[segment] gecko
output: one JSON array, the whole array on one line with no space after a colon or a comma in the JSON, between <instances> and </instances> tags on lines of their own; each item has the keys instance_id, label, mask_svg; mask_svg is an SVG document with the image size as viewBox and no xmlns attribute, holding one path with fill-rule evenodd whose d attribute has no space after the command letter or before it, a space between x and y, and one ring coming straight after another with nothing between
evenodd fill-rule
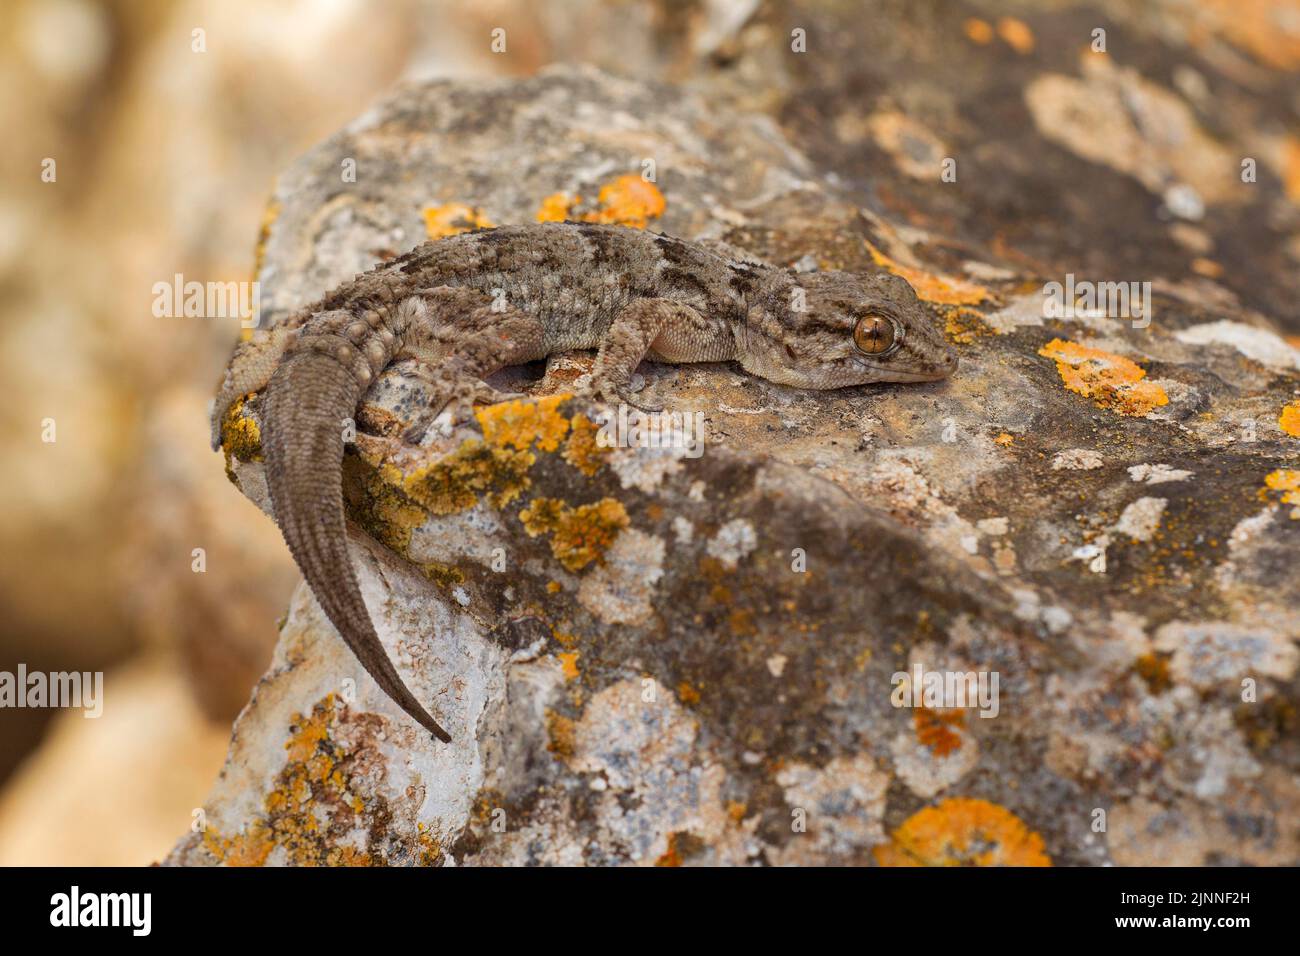
<instances>
[{"instance_id":1,"label":"gecko","mask_svg":"<svg viewBox=\"0 0 1300 956\"><path fill-rule=\"evenodd\" d=\"M494 371L571 350L598 350L583 397L655 412L660 407L630 388L641 360L669 363L736 362L747 373L787 387L830 389L866 384L932 382L953 374L958 357L907 281L893 273L797 272L767 263L719 240L692 241L617 225L558 222L481 229L427 242L352 279L236 347L212 406L211 434L214 451L221 445L221 422L236 399L261 392L265 473L274 519L319 605L362 666L397 705L438 740L452 739L414 695L387 656L369 616L348 551L342 485L345 432L369 386L390 363L410 357L434 396L427 415L403 436L418 443L426 422L445 412L453 423L470 420L473 405L521 397L498 392L483 380Z\"/></svg>"}]
</instances>

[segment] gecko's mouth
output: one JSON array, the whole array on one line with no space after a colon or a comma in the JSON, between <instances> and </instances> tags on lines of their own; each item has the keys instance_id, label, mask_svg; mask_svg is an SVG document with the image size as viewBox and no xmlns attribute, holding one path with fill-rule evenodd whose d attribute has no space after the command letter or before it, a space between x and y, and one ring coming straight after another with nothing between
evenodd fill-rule
<instances>
[{"instance_id":1,"label":"gecko's mouth","mask_svg":"<svg viewBox=\"0 0 1300 956\"><path fill-rule=\"evenodd\" d=\"M957 366L955 360L948 367L923 369L918 367L906 367L895 365L876 364L858 359L857 362L861 367L870 371L874 381L892 383L913 383L937 381L947 378Z\"/></svg>"}]
</instances>

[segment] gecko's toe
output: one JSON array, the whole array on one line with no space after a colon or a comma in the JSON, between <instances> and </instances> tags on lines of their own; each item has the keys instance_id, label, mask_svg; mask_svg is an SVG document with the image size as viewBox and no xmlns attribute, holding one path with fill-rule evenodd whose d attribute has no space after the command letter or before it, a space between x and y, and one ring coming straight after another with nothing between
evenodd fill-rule
<instances>
[{"instance_id":1,"label":"gecko's toe","mask_svg":"<svg viewBox=\"0 0 1300 956\"><path fill-rule=\"evenodd\" d=\"M664 406L647 400L641 393L632 391L627 384L606 380L593 379L587 387L578 389L578 396L611 405L624 404L641 411L652 413L662 411Z\"/></svg>"},{"instance_id":2,"label":"gecko's toe","mask_svg":"<svg viewBox=\"0 0 1300 956\"><path fill-rule=\"evenodd\" d=\"M665 405L650 401L640 395L631 391L625 387L618 387L616 391L617 397L626 404L643 412L656 413L663 411Z\"/></svg>"},{"instance_id":3,"label":"gecko's toe","mask_svg":"<svg viewBox=\"0 0 1300 956\"><path fill-rule=\"evenodd\" d=\"M498 404L503 402L520 400L528 397L526 393L516 392L502 392L485 383L479 383L475 391L474 400L479 403L486 404Z\"/></svg>"}]
</instances>

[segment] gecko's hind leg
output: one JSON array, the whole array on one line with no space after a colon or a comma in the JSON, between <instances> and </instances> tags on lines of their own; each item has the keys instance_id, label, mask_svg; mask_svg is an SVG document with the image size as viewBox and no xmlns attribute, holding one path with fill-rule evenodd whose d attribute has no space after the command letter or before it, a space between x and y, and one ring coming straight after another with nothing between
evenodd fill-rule
<instances>
[{"instance_id":1,"label":"gecko's hind leg","mask_svg":"<svg viewBox=\"0 0 1300 956\"><path fill-rule=\"evenodd\" d=\"M430 385L433 393L427 414L411 426L404 435L405 440L416 443L422 440L430 423L446 410L454 424L469 420L475 402L493 403L523 396L498 391L481 380L500 368L536 360L545 354L544 331L539 319L517 310L498 311L488 306L473 311L459 327L441 326L405 351L421 361L421 375Z\"/></svg>"}]
</instances>

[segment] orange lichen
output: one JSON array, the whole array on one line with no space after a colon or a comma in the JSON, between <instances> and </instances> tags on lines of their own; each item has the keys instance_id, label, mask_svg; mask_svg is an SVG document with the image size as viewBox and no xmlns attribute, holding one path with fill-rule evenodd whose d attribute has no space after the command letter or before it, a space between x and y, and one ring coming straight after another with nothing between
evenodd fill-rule
<instances>
[{"instance_id":1,"label":"orange lichen","mask_svg":"<svg viewBox=\"0 0 1300 956\"><path fill-rule=\"evenodd\" d=\"M384 463L379 472L387 483L398 487L432 515L443 515L465 510L476 505L480 495L486 494L490 503L499 508L516 499L531 483L528 472L535 459L533 453L495 446L476 439L467 439L452 453L404 476L396 466Z\"/></svg>"},{"instance_id":2,"label":"orange lichen","mask_svg":"<svg viewBox=\"0 0 1300 956\"><path fill-rule=\"evenodd\" d=\"M942 305L975 305L993 297L991 292L982 286L949 276L942 276L900 264L875 247L871 242L864 240L867 249L877 265L907 280L912 286L919 298L925 301Z\"/></svg>"},{"instance_id":3,"label":"orange lichen","mask_svg":"<svg viewBox=\"0 0 1300 956\"><path fill-rule=\"evenodd\" d=\"M426 511L404 490L400 473L392 466L364 455L345 457L343 464L345 496L351 517L373 537L397 553L405 554L409 547L412 532L426 520Z\"/></svg>"},{"instance_id":4,"label":"orange lichen","mask_svg":"<svg viewBox=\"0 0 1300 956\"><path fill-rule=\"evenodd\" d=\"M1134 362L1121 356L1060 339L1053 339L1037 353L1055 360L1058 372L1067 389L1094 400L1098 406L1127 416L1142 417L1154 408L1168 404L1168 398L1162 387L1144 379L1147 373Z\"/></svg>"},{"instance_id":5,"label":"orange lichen","mask_svg":"<svg viewBox=\"0 0 1300 956\"><path fill-rule=\"evenodd\" d=\"M993 28L988 22L978 18L967 18L963 25L964 34L973 42L980 45L987 45L992 41L994 34Z\"/></svg>"},{"instance_id":6,"label":"orange lichen","mask_svg":"<svg viewBox=\"0 0 1300 956\"><path fill-rule=\"evenodd\" d=\"M508 401L481 407L475 413L488 445L511 447L525 452L535 444L540 451L554 452L568 431L571 423L558 412L559 405L572 396L566 394L558 394L535 400Z\"/></svg>"},{"instance_id":7,"label":"orange lichen","mask_svg":"<svg viewBox=\"0 0 1300 956\"><path fill-rule=\"evenodd\" d=\"M544 198L535 216L537 222L559 222L568 219L571 208L581 202L581 196L570 197L567 193L558 192Z\"/></svg>"},{"instance_id":8,"label":"orange lichen","mask_svg":"<svg viewBox=\"0 0 1300 956\"><path fill-rule=\"evenodd\" d=\"M1009 433L1005 432L1001 432L994 440L994 443L1002 447L1010 447L1015 442L1015 437Z\"/></svg>"},{"instance_id":9,"label":"orange lichen","mask_svg":"<svg viewBox=\"0 0 1300 956\"><path fill-rule=\"evenodd\" d=\"M227 458L227 466L229 470L231 457L243 462L259 461L263 458L260 435L260 429L253 419L243 416L242 411L246 400L250 395L238 399L230 405L221 421L221 446Z\"/></svg>"},{"instance_id":10,"label":"orange lichen","mask_svg":"<svg viewBox=\"0 0 1300 956\"><path fill-rule=\"evenodd\" d=\"M1026 55L1033 51L1035 44L1034 34L1029 26L1022 20L1012 17L1003 17L998 21L997 28L998 35L1019 54Z\"/></svg>"},{"instance_id":11,"label":"orange lichen","mask_svg":"<svg viewBox=\"0 0 1300 956\"><path fill-rule=\"evenodd\" d=\"M596 438L600 429L583 414L578 412L571 420L572 431L565 443L563 454L564 460L588 477L594 476L604 463L612 448L601 447Z\"/></svg>"},{"instance_id":12,"label":"orange lichen","mask_svg":"<svg viewBox=\"0 0 1300 956\"><path fill-rule=\"evenodd\" d=\"M428 238L438 239L481 228L491 228L494 224L479 208L456 202L437 206L427 207L422 211Z\"/></svg>"},{"instance_id":13,"label":"orange lichen","mask_svg":"<svg viewBox=\"0 0 1300 956\"><path fill-rule=\"evenodd\" d=\"M1290 72L1300 68L1300 39L1295 30L1282 28L1286 0L1200 0L1195 18L1191 23L1188 38L1190 44L1197 47L1220 43L1224 40L1245 51L1259 61L1277 69Z\"/></svg>"},{"instance_id":14,"label":"orange lichen","mask_svg":"<svg viewBox=\"0 0 1300 956\"><path fill-rule=\"evenodd\" d=\"M951 728L961 729L965 727L965 716L962 710L940 710L924 707L917 707L914 712L914 727L919 742L930 750L933 755L942 758L962 747L962 738L960 733L956 732Z\"/></svg>"},{"instance_id":15,"label":"orange lichen","mask_svg":"<svg viewBox=\"0 0 1300 956\"><path fill-rule=\"evenodd\" d=\"M986 322L984 314L978 310L967 306L941 306L940 310L944 319L944 331L947 338L955 344L971 344L977 337L991 335L994 331Z\"/></svg>"},{"instance_id":16,"label":"orange lichen","mask_svg":"<svg viewBox=\"0 0 1300 956\"><path fill-rule=\"evenodd\" d=\"M412 529L419 526L428 515L446 515L474 507L482 497L499 509L514 501L531 485L530 470L539 452L556 452L571 428L570 422L557 409L571 396L562 394L531 400L503 402L475 410L484 437L464 440L452 453L406 472L383 454L365 453L345 460L345 473L355 476L360 468L360 495L352 495L348 502L360 521L381 540L398 550L404 551ZM576 415L574 422L585 428L585 420ZM566 444L566 459L575 455Z\"/></svg>"},{"instance_id":17,"label":"orange lichen","mask_svg":"<svg viewBox=\"0 0 1300 956\"><path fill-rule=\"evenodd\" d=\"M679 867L683 865L684 860L699 853L704 846L703 841L689 832L682 831L669 833L667 840L667 848L664 854L657 858L654 866L659 867Z\"/></svg>"},{"instance_id":18,"label":"orange lichen","mask_svg":"<svg viewBox=\"0 0 1300 956\"><path fill-rule=\"evenodd\" d=\"M574 720L548 708L545 712L545 716L548 738L547 749L561 758L571 757L575 751L576 727Z\"/></svg>"},{"instance_id":19,"label":"orange lichen","mask_svg":"<svg viewBox=\"0 0 1300 956\"><path fill-rule=\"evenodd\" d=\"M588 222L622 225L644 229L649 219L661 216L666 206L665 197L655 184L636 174L624 174L604 185L599 191L596 208L581 212L574 211L582 202L582 196L571 196L562 192L552 194L544 198L536 214L537 222L551 222L569 219Z\"/></svg>"},{"instance_id":20,"label":"orange lichen","mask_svg":"<svg viewBox=\"0 0 1300 956\"><path fill-rule=\"evenodd\" d=\"M1151 653L1138 657L1134 663L1134 670L1137 674L1147 685L1149 690L1154 694L1159 694L1172 687L1172 680L1167 656Z\"/></svg>"},{"instance_id":21,"label":"orange lichen","mask_svg":"<svg viewBox=\"0 0 1300 956\"><path fill-rule=\"evenodd\" d=\"M666 207L665 198L656 185L635 174L626 174L605 185L600 191L598 199L602 208L584 216L587 221L618 224L644 228L648 219L660 217Z\"/></svg>"},{"instance_id":22,"label":"orange lichen","mask_svg":"<svg viewBox=\"0 0 1300 956\"><path fill-rule=\"evenodd\" d=\"M1265 478L1265 485L1267 490L1281 493L1281 503L1295 505L1290 514L1291 519L1300 519L1300 470L1292 469L1278 469L1268 474ZM1267 492L1261 492L1262 496L1267 497Z\"/></svg>"},{"instance_id":23,"label":"orange lichen","mask_svg":"<svg viewBox=\"0 0 1300 956\"><path fill-rule=\"evenodd\" d=\"M1294 401L1284 406L1279 417L1279 426L1285 434L1295 437L1300 437L1300 401Z\"/></svg>"},{"instance_id":24,"label":"orange lichen","mask_svg":"<svg viewBox=\"0 0 1300 956\"><path fill-rule=\"evenodd\" d=\"M621 502L607 497L595 503L572 509L561 500L541 497L533 500L519 515L530 538L547 533L552 535L550 543L552 553L569 571L577 571L593 561L599 561L622 529L628 526L629 518Z\"/></svg>"},{"instance_id":25,"label":"orange lichen","mask_svg":"<svg viewBox=\"0 0 1300 956\"><path fill-rule=\"evenodd\" d=\"M1219 263L1213 260L1202 257L1196 257L1191 261L1190 266L1191 270L1197 274L1203 276L1216 279L1222 277L1225 271L1223 266Z\"/></svg>"},{"instance_id":26,"label":"orange lichen","mask_svg":"<svg viewBox=\"0 0 1300 956\"><path fill-rule=\"evenodd\" d=\"M894 831L891 842L872 851L881 866L1023 866L1044 867L1052 865L1040 836L1027 828L1021 820L1001 806L979 799L953 798L916 812Z\"/></svg>"},{"instance_id":27,"label":"orange lichen","mask_svg":"<svg viewBox=\"0 0 1300 956\"><path fill-rule=\"evenodd\" d=\"M356 833L370 833L369 813L353 772L358 757L333 737L339 715L333 694L316 703L309 715L294 714L290 736L285 744L286 761L271 790L264 795L262 812L240 833L225 837L211 824L203 831L203 845L219 862L232 866L264 865L277 848L290 865L371 865L388 861L356 846L340 844ZM413 848L423 862L439 862L442 852L431 834L421 831Z\"/></svg>"},{"instance_id":28,"label":"orange lichen","mask_svg":"<svg viewBox=\"0 0 1300 956\"><path fill-rule=\"evenodd\" d=\"M580 676L580 671L577 662L581 652L561 652L557 656L561 663L562 667L562 672L566 680L574 680Z\"/></svg>"},{"instance_id":29,"label":"orange lichen","mask_svg":"<svg viewBox=\"0 0 1300 956\"><path fill-rule=\"evenodd\" d=\"M682 703L688 705L694 705L700 702L700 693L692 684L686 681L683 681L678 684L677 691L677 696Z\"/></svg>"},{"instance_id":30,"label":"orange lichen","mask_svg":"<svg viewBox=\"0 0 1300 956\"><path fill-rule=\"evenodd\" d=\"M1282 177L1285 193L1290 201L1300 203L1300 137L1289 135L1284 139L1282 151Z\"/></svg>"}]
</instances>

